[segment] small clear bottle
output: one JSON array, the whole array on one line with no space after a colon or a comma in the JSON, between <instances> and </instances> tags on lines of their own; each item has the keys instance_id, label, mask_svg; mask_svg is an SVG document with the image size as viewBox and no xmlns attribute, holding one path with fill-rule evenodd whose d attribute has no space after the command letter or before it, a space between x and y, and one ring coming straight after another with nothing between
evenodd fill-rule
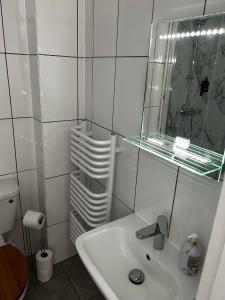
<instances>
[{"instance_id":1,"label":"small clear bottle","mask_svg":"<svg viewBox=\"0 0 225 300\"><path fill-rule=\"evenodd\" d=\"M181 271L187 275L193 276L197 274L199 270L203 251L202 252L202 248L199 243L197 234L193 234L189 236L188 235L187 239L182 245L179 257L178 266L178 267Z\"/></svg>"}]
</instances>

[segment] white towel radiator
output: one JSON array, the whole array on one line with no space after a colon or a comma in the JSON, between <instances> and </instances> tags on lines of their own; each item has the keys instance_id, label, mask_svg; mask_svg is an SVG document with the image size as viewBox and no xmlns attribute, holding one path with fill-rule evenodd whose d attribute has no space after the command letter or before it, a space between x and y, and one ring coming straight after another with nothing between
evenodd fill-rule
<instances>
[{"instance_id":1,"label":"white towel radiator","mask_svg":"<svg viewBox=\"0 0 225 300\"><path fill-rule=\"evenodd\" d=\"M71 128L71 139L70 154L72 162L77 169L71 173L70 194L70 200L72 207L70 215L71 235L71 239L74 243L78 236L86 231L97 227L110 221L111 213L114 167L116 147L116 136L112 134L109 140L99 141L92 139L86 129L86 122L83 122L82 126L76 126ZM91 191L89 187L92 180L105 180L105 189L103 193L95 193Z\"/></svg>"}]
</instances>

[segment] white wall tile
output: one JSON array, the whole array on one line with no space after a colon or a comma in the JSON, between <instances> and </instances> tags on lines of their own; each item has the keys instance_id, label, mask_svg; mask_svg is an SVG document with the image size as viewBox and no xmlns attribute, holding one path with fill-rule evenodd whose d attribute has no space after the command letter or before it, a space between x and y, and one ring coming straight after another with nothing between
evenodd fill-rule
<instances>
[{"instance_id":1,"label":"white wall tile","mask_svg":"<svg viewBox=\"0 0 225 300\"><path fill-rule=\"evenodd\" d=\"M1 92L0 103L1 110L0 108L0 118L10 118L11 116L11 110L10 103L9 92L7 76L6 65L5 56L2 54L0 54L0 66L1 70L0 77L0 88Z\"/></svg>"},{"instance_id":2,"label":"white wall tile","mask_svg":"<svg viewBox=\"0 0 225 300\"><path fill-rule=\"evenodd\" d=\"M78 99L78 105L79 109L78 114L78 118L85 118L86 116L85 112L86 108L85 93L86 95L85 85L86 87L85 76L86 72L85 59L79 58L78 61Z\"/></svg>"},{"instance_id":3,"label":"white wall tile","mask_svg":"<svg viewBox=\"0 0 225 300\"><path fill-rule=\"evenodd\" d=\"M1 142L0 151L0 175L5 174L12 173L16 172L16 167L15 156L14 147L13 136L12 121L10 120L0 120L0 138Z\"/></svg>"},{"instance_id":4,"label":"white wall tile","mask_svg":"<svg viewBox=\"0 0 225 300\"><path fill-rule=\"evenodd\" d=\"M78 45L78 56L80 56L84 57L85 55L85 45L86 47L85 38L86 30L87 30L85 22L87 21L85 17L85 13L86 3L88 1L79 0L77 1L78 7ZM92 30L93 32L93 27Z\"/></svg>"},{"instance_id":5,"label":"white wall tile","mask_svg":"<svg viewBox=\"0 0 225 300\"><path fill-rule=\"evenodd\" d=\"M95 0L94 3L94 56L116 56L116 48L117 28L118 6L118 0Z\"/></svg>"},{"instance_id":6,"label":"white wall tile","mask_svg":"<svg viewBox=\"0 0 225 300\"><path fill-rule=\"evenodd\" d=\"M20 220L16 220L13 230L8 234L7 235L7 240L9 237L10 242L15 245L15 247L19 249L23 254L25 254L24 251L23 234L22 221Z\"/></svg>"},{"instance_id":7,"label":"white wall tile","mask_svg":"<svg viewBox=\"0 0 225 300\"><path fill-rule=\"evenodd\" d=\"M141 121L141 116L144 97L145 80L146 76L147 58L118 58L117 61L116 78L115 91L114 114L114 131L118 132L126 136L133 136L138 135L140 131Z\"/></svg>"},{"instance_id":8,"label":"white wall tile","mask_svg":"<svg viewBox=\"0 0 225 300\"><path fill-rule=\"evenodd\" d=\"M39 201L39 205L40 211L44 212L46 211L45 198L45 180L37 171L38 187Z\"/></svg>"},{"instance_id":9,"label":"white wall tile","mask_svg":"<svg viewBox=\"0 0 225 300\"><path fill-rule=\"evenodd\" d=\"M14 125L15 137L16 150L17 162L18 170L20 171L34 169L36 168L36 160L35 145L34 126L34 122L33 118L24 118L20 119L14 119L13 121Z\"/></svg>"},{"instance_id":10,"label":"white wall tile","mask_svg":"<svg viewBox=\"0 0 225 300\"><path fill-rule=\"evenodd\" d=\"M70 187L70 176L68 175L64 175L66 176L61 176L45 180L45 196L46 208L47 222L47 226L53 225L55 224L69 219Z\"/></svg>"},{"instance_id":11,"label":"white wall tile","mask_svg":"<svg viewBox=\"0 0 225 300\"><path fill-rule=\"evenodd\" d=\"M25 0L26 14L27 27L28 45L28 49L29 53L34 54L38 53L37 52L37 41L38 43L37 37L36 14L35 16L36 11L35 6L35 1Z\"/></svg>"},{"instance_id":12,"label":"white wall tile","mask_svg":"<svg viewBox=\"0 0 225 300\"><path fill-rule=\"evenodd\" d=\"M47 121L66 120L75 119L77 116L77 59L71 58L58 57L44 56L40 56L40 78L41 100L42 121Z\"/></svg>"},{"instance_id":13,"label":"white wall tile","mask_svg":"<svg viewBox=\"0 0 225 300\"><path fill-rule=\"evenodd\" d=\"M114 179L114 188L113 192L116 196L118 198L124 203L131 209L134 209L135 183L136 184L137 163L138 159L138 148L134 147L123 142L121 137L117 138L119 148L122 147L125 149L123 151L116 154L115 168Z\"/></svg>"},{"instance_id":14,"label":"white wall tile","mask_svg":"<svg viewBox=\"0 0 225 300\"><path fill-rule=\"evenodd\" d=\"M0 52L4 52L5 50L3 36L3 34L2 21L0 23ZM2 20L2 15L0 10L0 20Z\"/></svg>"},{"instance_id":15,"label":"white wall tile","mask_svg":"<svg viewBox=\"0 0 225 300\"><path fill-rule=\"evenodd\" d=\"M114 197L113 196L112 208L111 219L114 220L122 218L129 215L133 213L129 208L125 206L122 202Z\"/></svg>"},{"instance_id":16,"label":"white wall tile","mask_svg":"<svg viewBox=\"0 0 225 300\"><path fill-rule=\"evenodd\" d=\"M153 1L151 0L138 0L140 1L132 0L119 0L119 13L118 36L118 56L146 56L148 55L150 27L152 15Z\"/></svg>"},{"instance_id":17,"label":"white wall tile","mask_svg":"<svg viewBox=\"0 0 225 300\"><path fill-rule=\"evenodd\" d=\"M20 172L18 173L20 192L20 197L21 203L22 215L23 217L27 210L39 210L39 201L38 186L37 171L35 170L29 170L31 171Z\"/></svg>"},{"instance_id":18,"label":"white wall tile","mask_svg":"<svg viewBox=\"0 0 225 300\"><path fill-rule=\"evenodd\" d=\"M205 14L219 13L224 12L225 12L225 4L224 0L207 0L206 5L206 9Z\"/></svg>"},{"instance_id":19,"label":"white wall tile","mask_svg":"<svg viewBox=\"0 0 225 300\"><path fill-rule=\"evenodd\" d=\"M110 136L111 133L112 132L104 128L94 124L92 124L93 138L97 140L108 140Z\"/></svg>"},{"instance_id":20,"label":"white wall tile","mask_svg":"<svg viewBox=\"0 0 225 300\"><path fill-rule=\"evenodd\" d=\"M138 173L136 194L135 205L135 211L149 223L155 222L159 214L165 214L169 219L172 206L177 172L177 167L174 166L162 160L157 158L149 153L141 150L139 164Z\"/></svg>"},{"instance_id":21,"label":"white wall tile","mask_svg":"<svg viewBox=\"0 0 225 300\"><path fill-rule=\"evenodd\" d=\"M2 0L3 15L4 27L6 47L6 52L19 53L28 53L27 27L26 18L25 0Z\"/></svg>"},{"instance_id":22,"label":"white wall tile","mask_svg":"<svg viewBox=\"0 0 225 300\"><path fill-rule=\"evenodd\" d=\"M195 233L199 234L199 237L205 251L206 252L217 207L221 186L221 184L206 178L201 178L188 172L181 170L178 180L175 202L172 221L170 234L170 238L179 248L188 235Z\"/></svg>"},{"instance_id":23,"label":"white wall tile","mask_svg":"<svg viewBox=\"0 0 225 300\"><path fill-rule=\"evenodd\" d=\"M164 21L180 19L190 17L198 16L203 14L204 4L205 0L166 0L168 1L162 0L157 0L156 2L155 0L153 19L154 22L162 22Z\"/></svg>"},{"instance_id":24,"label":"white wall tile","mask_svg":"<svg viewBox=\"0 0 225 300\"><path fill-rule=\"evenodd\" d=\"M41 110L40 95L40 91L39 72L39 57L35 55L31 55L29 56L30 74L31 89L32 99L32 103L33 115L36 119L41 120Z\"/></svg>"},{"instance_id":25,"label":"white wall tile","mask_svg":"<svg viewBox=\"0 0 225 300\"><path fill-rule=\"evenodd\" d=\"M88 0L82 1L84 0L78 0L78 52L79 56L83 57L86 56L92 57L93 55L93 25L94 20L93 19L94 14L93 13L93 5L94 1L92 0Z\"/></svg>"},{"instance_id":26,"label":"white wall tile","mask_svg":"<svg viewBox=\"0 0 225 300\"><path fill-rule=\"evenodd\" d=\"M115 64L115 58L95 58L93 61L93 121L109 129L113 128L112 127L113 101L114 91L114 86Z\"/></svg>"},{"instance_id":27,"label":"white wall tile","mask_svg":"<svg viewBox=\"0 0 225 300\"><path fill-rule=\"evenodd\" d=\"M67 221L48 227L47 229L48 247L54 251L54 263L57 263L66 259L76 254L75 246L72 243L70 239L70 226L68 221Z\"/></svg>"},{"instance_id":28,"label":"white wall tile","mask_svg":"<svg viewBox=\"0 0 225 300\"><path fill-rule=\"evenodd\" d=\"M92 58L79 58L78 61L78 92L79 112L79 118L83 118L84 119L86 118L91 120L92 118L92 66Z\"/></svg>"},{"instance_id":29,"label":"white wall tile","mask_svg":"<svg viewBox=\"0 0 225 300\"><path fill-rule=\"evenodd\" d=\"M43 145L43 141L42 128L43 124L34 119L34 131L35 143L36 161L36 165L38 173L44 176L43 165L44 167L44 162Z\"/></svg>"},{"instance_id":30,"label":"white wall tile","mask_svg":"<svg viewBox=\"0 0 225 300\"><path fill-rule=\"evenodd\" d=\"M5 175L1 175L0 179L9 179L14 178L12 179L17 179L17 173L15 173L17 172Z\"/></svg>"},{"instance_id":31,"label":"white wall tile","mask_svg":"<svg viewBox=\"0 0 225 300\"><path fill-rule=\"evenodd\" d=\"M71 0L55 0L53 4L51 1L40 0L36 0L36 14L37 20L38 40L38 44L39 52L45 54L61 55L76 56L77 52L77 1Z\"/></svg>"},{"instance_id":32,"label":"white wall tile","mask_svg":"<svg viewBox=\"0 0 225 300\"><path fill-rule=\"evenodd\" d=\"M29 57L22 55L7 55L8 66L9 74L10 85L13 117L29 117L33 115L31 91L30 71L29 62Z\"/></svg>"},{"instance_id":33,"label":"white wall tile","mask_svg":"<svg viewBox=\"0 0 225 300\"><path fill-rule=\"evenodd\" d=\"M44 170L45 178L53 177L54 176L66 174L70 172L72 166L70 160L70 128L76 123L71 121L65 122L59 122L47 123L43 124L44 149Z\"/></svg>"},{"instance_id":34,"label":"white wall tile","mask_svg":"<svg viewBox=\"0 0 225 300\"><path fill-rule=\"evenodd\" d=\"M93 86L92 77L93 79L92 73L93 67L92 58L86 58L84 59L78 59L79 63L78 80L79 85L78 89L79 95L79 107L83 105L84 115L86 119L92 120L93 110ZM80 70L82 67L82 71Z\"/></svg>"}]
</instances>

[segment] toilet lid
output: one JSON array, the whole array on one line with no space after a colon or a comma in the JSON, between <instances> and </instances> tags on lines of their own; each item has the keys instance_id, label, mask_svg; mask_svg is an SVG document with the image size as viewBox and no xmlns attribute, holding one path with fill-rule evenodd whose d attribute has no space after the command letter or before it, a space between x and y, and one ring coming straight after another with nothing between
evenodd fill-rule
<instances>
[{"instance_id":1,"label":"toilet lid","mask_svg":"<svg viewBox=\"0 0 225 300\"><path fill-rule=\"evenodd\" d=\"M17 300L23 292L26 286L28 278L28 264L26 259L20 251L11 245L5 245L0 248L0 299L9 300Z\"/></svg>"}]
</instances>

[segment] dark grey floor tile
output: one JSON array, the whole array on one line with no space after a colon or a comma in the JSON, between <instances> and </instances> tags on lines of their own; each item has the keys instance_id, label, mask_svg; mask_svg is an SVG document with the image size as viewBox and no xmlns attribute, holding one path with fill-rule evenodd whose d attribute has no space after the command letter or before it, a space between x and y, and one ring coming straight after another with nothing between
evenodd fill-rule
<instances>
[{"instance_id":1,"label":"dark grey floor tile","mask_svg":"<svg viewBox=\"0 0 225 300\"><path fill-rule=\"evenodd\" d=\"M80 259L78 255L76 255L70 259L63 262L62 264L66 274L71 281L75 289L79 295L81 299L82 300L88 300L96 296L100 293L98 289Z\"/></svg>"},{"instance_id":2,"label":"dark grey floor tile","mask_svg":"<svg viewBox=\"0 0 225 300\"><path fill-rule=\"evenodd\" d=\"M96 296L95 297L90 299L91 300L106 300L106 298L101 294L100 294Z\"/></svg>"},{"instance_id":3,"label":"dark grey floor tile","mask_svg":"<svg viewBox=\"0 0 225 300\"><path fill-rule=\"evenodd\" d=\"M36 268L35 263L37 262L33 261L33 263L29 258L29 274L28 289L31 289L41 284L37 279ZM53 277L58 276L58 275L63 273L64 271L64 270L61 263L59 263L55 265L54 264Z\"/></svg>"},{"instance_id":4,"label":"dark grey floor tile","mask_svg":"<svg viewBox=\"0 0 225 300\"><path fill-rule=\"evenodd\" d=\"M52 279L48 282L42 285L40 285L29 290L28 291L26 296L24 300L75 300L79 300L79 297L78 297L70 283L65 274L62 274Z\"/></svg>"}]
</instances>

